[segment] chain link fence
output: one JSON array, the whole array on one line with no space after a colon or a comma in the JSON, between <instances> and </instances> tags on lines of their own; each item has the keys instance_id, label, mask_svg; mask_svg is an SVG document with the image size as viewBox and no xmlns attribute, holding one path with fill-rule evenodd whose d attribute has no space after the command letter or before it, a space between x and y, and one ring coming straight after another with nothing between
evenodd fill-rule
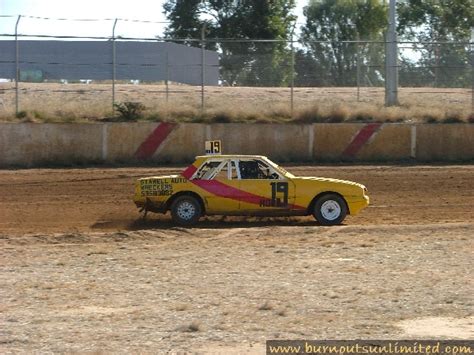
<instances>
[{"instance_id":1,"label":"chain link fence","mask_svg":"<svg viewBox=\"0 0 474 355\"><path fill-rule=\"evenodd\" d=\"M398 42L399 101L401 105L399 109L384 109L385 63L385 43L381 41L303 42L296 38L292 40L251 40L203 38L185 39L125 37L115 35L115 20L111 36L91 36L22 34L18 31L0 34L0 116L5 120L12 116L56 120L97 119L114 117L120 104L132 102L140 104L146 117L151 120L178 119L198 121L207 115L218 121L273 119L290 120L303 117L312 111L313 120L338 112L344 119L358 117L358 113L365 112L365 117L381 110L388 113L389 119L406 120L413 116L422 117L436 114L440 118L453 114L463 118L471 117L474 110L474 55L472 43L439 42L435 43ZM54 49L47 53L34 53L31 39L37 40L37 49L54 41ZM79 49L81 43L87 46L88 56Z\"/></svg>"}]
</instances>

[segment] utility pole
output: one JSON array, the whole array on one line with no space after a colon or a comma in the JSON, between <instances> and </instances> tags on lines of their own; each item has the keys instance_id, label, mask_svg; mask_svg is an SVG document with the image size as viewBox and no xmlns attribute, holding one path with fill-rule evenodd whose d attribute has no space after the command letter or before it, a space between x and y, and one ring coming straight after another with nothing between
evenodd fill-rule
<instances>
[{"instance_id":1,"label":"utility pole","mask_svg":"<svg viewBox=\"0 0 474 355\"><path fill-rule=\"evenodd\" d=\"M18 27L21 17L21 15L19 15L16 22L15 29L15 49L16 47L15 62L16 66L15 73L15 113L18 117L19 111L19 87L20 71L19 56L19 52L18 31Z\"/></svg>"},{"instance_id":2,"label":"utility pole","mask_svg":"<svg viewBox=\"0 0 474 355\"><path fill-rule=\"evenodd\" d=\"M471 86L472 84L471 93L471 113L474 114L474 27L471 27L471 41L470 45L471 65Z\"/></svg>"},{"instance_id":3,"label":"utility pole","mask_svg":"<svg viewBox=\"0 0 474 355\"><path fill-rule=\"evenodd\" d=\"M357 101L360 102L360 76L361 72L360 47L360 36L358 31L357 30L356 39L356 45L357 61L357 65L356 69L357 69L356 73L357 89Z\"/></svg>"},{"instance_id":4,"label":"utility pole","mask_svg":"<svg viewBox=\"0 0 474 355\"><path fill-rule=\"evenodd\" d=\"M294 79L295 61L294 40L294 32L296 24L296 21L293 25L291 32L291 64L290 89L291 89L290 93L290 97L291 103L290 101L291 113L291 117L293 117L294 109Z\"/></svg>"},{"instance_id":5,"label":"utility pole","mask_svg":"<svg viewBox=\"0 0 474 355\"><path fill-rule=\"evenodd\" d=\"M113 24L112 35L112 113L115 114L115 92L116 72L116 44L115 31L118 19L116 18Z\"/></svg>"},{"instance_id":6,"label":"utility pole","mask_svg":"<svg viewBox=\"0 0 474 355\"><path fill-rule=\"evenodd\" d=\"M168 48L167 46L166 55L166 64L165 62L166 68L166 78L165 82L166 92L166 104L168 104L169 100L169 57ZM168 44L167 45L168 47Z\"/></svg>"},{"instance_id":7,"label":"utility pole","mask_svg":"<svg viewBox=\"0 0 474 355\"><path fill-rule=\"evenodd\" d=\"M206 27L206 23L204 23L201 29L201 112L203 115L205 108L205 39Z\"/></svg>"},{"instance_id":8,"label":"utility pole","mask_svg":"<svg viewBox=\"0 0 474 355\"><path fill-rule=\"evenodd\" d=\"M389 21L388 30L386 36L386 46L385 53L386 51L385 62L385 106L394 106L399 104L398 99L398 49L396 29L396 0L390 0L389 5Z\"/></svg>"}]
</instances>

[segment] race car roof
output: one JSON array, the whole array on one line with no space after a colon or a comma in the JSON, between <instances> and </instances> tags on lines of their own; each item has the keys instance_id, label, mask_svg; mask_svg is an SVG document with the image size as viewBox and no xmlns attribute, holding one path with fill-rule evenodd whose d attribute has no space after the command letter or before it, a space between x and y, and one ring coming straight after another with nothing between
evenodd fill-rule
<instances>
[{"instance_id":1,"label":"race car roof","mask_svg":"<svg viewBox=\"0 0 474 355\"><path fill-rule=\"evenodd\" d=\"M265 156L259 155L245 155L230 154L226 155L204 155L196 156L195 159L226 159L235 158L239 159L246 158L257 158L261 159L261 158L265 159L269 159Z\"/></svg>"}]
</instances>

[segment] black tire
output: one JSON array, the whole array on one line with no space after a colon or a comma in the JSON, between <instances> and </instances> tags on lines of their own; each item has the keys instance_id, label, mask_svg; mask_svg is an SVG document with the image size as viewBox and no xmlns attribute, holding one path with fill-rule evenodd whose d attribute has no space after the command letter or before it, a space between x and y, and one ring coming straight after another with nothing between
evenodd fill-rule
<instances>
[{"instance_id":1,"label":"black tire","mask_svg":"<svg viewBox=\"0 0 474 355\"><path fill-rule=\"evenodd\" d=\"M195 197L184 195L176 198L173 202L171 206L171 214L173 222L179 225L184 226L190 226L196 224L201 216L202 212L202 209L200 204Z\"/></svg>"},{"instance_id":2,"label":"black tire","mask_svg":"<svg viewBox=\"0 0 474 355\"><path fill-rule=\"evenodd\" d=\"M347 214L347 206L345 200L340 196L336 194L327 194L322 196L318 199L314 205L313 214L315 218L320 224L325 226L338 225L342 223L345 218Z\"/></svg>"}]
</instances>

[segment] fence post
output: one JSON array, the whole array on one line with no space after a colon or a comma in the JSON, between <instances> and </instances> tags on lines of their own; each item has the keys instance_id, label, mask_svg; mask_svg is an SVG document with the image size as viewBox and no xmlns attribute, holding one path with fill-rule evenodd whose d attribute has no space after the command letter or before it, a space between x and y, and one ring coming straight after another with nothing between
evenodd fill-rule
<instances>
[{"instance_id":1,"label":"fence post","mask_svg":"<svg viewBox=\"0 0 474 355\"><path fill-rule=\"evenodd\" d=\"M357 63L357 74L356 72L357 78L356 77L357 82L357 100L359 103L360 99L360 65L360 39L359 34L357 31L356 40L357 38L356 47L357 45L356 50L357 59L356 57Z\"/></svg>"},{"instance_id":2,"label":"fence post","mask_svg":"<svg viewBox=\"0 0 474 355\"><path fill-rule=\"evenodd\" d=\"M15 29L15 61L16 65L15 76L15 112L16 116L18 116L19 110L19 81L20 77L19 58L19 52L18 31L18 27L21 17L21 15L19 15L16 22Z\"/></svg>"},{"instance_id":3,"label":"fence post","mask_svg":"<svg viewBox=\"0 0 474 355\"><path fill-rule=\"evenodd\" d=\"M294 109L294 80L295 62L294 45L293 41L294 27L294 25L291 34L291 112L291 117L293 117Z\"/></svg>"},{"instance_id":4,"label":"fence post","mask_svg":"<svg viewBox=\"0 0 474 355\"><path fill-rule=\"evenodd\" d=\"M116 113L115 112L115 91L116 71L116 49L115 34L115 30L118 19L116 18L113 25L112 34L112 114Z\"/></svg>"},{"instance_id":5,"label":"fence post","mask_svg":"<svg viewBox=\"0 0 474 355\"><path fill-rule=\"evenodd\" d=\"M398 59L398 49L396 29L396 0L390 0L389 5L389 24L386 39L386 56L385 60L386 64L385 83L385 106L394 106L399 104L398 99L398 69L397 65Z\"/></svg>"},{"instance_id":6,"label":"fence post","mask_svg":"<svg viewBox=\"0 0 474 355\"><path fill-rule=\"evenodd\" d=\"M471 87L471 114L474 115L474 27L471 27L471 42L470 46L471 62L471 82L472 86Z\"/></svg>"},{"instance_id":7,"label":"fence post","mask_svg":"<svg viewBox=\"0 0 474 355\"><path fill-rule=\"evenodd\" d=\"M166 51L166 64L165 62L166 68L166 78L165 82L166 88L166 102L168 105L169 97L169 57L168 48Z\"/></svg>"},{"instance_id":8,"label":"fence post","mask_svg":"<svg viewBox=\"0 0 474 355\"><path fill-rule=\"evenodd\" d=\"M204 113L205 107L205 99L204 95L205 83L205 36L206 24L204 23L201 30L201 113Z\"/></svg>"}]
</instances>

